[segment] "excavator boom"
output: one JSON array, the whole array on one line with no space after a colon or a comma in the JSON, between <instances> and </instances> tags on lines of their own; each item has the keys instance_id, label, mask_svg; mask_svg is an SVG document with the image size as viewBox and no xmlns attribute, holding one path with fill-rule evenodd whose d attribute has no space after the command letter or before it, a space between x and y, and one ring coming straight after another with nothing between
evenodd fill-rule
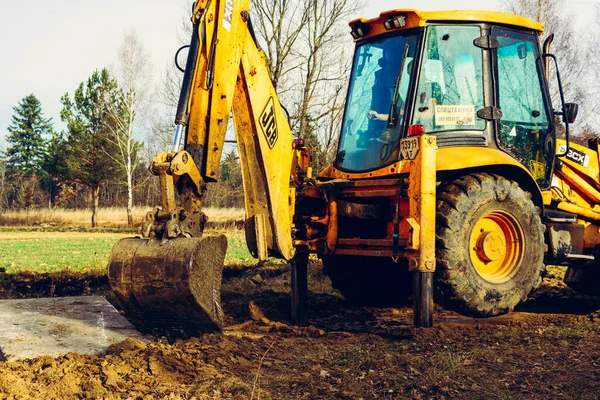
<instances>
[{"instance_id":1,"label":"excavator boom","mask_svg":"<svg viewBox=\"0 0 600 400\"><path fill-rule=\"evenodd\" d=\"M221 275L227 244L224 235L203 237L204 225L207 219L202 210L202 198L208 182L215 181L230 116L232 113L242 168L246 210L246 237L249 249L255 257L265 261L271 254L289 260L295 255L291 231L294 202L296 159L292 134L270 79L263 54L257 47L249 20L249 0L205 0L197 2L192 17L193 31L175 123L176 127L172 152L157 154L149 170L160 177L162 204L147 214L142 229L143 238L130 238L119 241L113 248L109 263L109 279L118 305L141 330L150 331L156 327L180 329L190 334L222 329L223 319L220 304ZM176 207L176 193L181 203ZM282 171L282 165L290 171Z\"/></svg>"}]
</instances>

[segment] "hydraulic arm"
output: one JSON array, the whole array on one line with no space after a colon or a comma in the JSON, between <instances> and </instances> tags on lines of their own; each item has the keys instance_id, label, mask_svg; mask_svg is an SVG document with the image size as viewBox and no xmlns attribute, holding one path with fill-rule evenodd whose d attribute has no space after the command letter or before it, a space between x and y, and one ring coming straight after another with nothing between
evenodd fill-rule
<instances>
[{"instance_id":1,"label":"hydraulic arm","mask_svg":"<svg viewBox=\"0 0 600 400\"><path fill-rule=\"evenodd\" d=\"M271 254L289 260L295 255L292 237L297 159L297 153L291 131L270 79L263 55L256 45L250 22L249 0L205 0L197 2L192 17L193 31L176 119L176 127L172 152L157 154L150 168L151 172L160 177L162 204L147 214L142 230L143 238L120 240L113 249L109 269L109 278L120 306L142 325L144 321L153 320L152 325L187 328L193 331L219 329L223 324L220 306L220 280L226 246L225 237L202 237L206 217L202 212L202 199L207 183L215 180L228 126L229 116L233 117L243 176L246 213L246 238L251 254L263 261Z\"/></svg>"},{"instance_id":2,"label":"hydraulic arm","mask_svg":"<svg viewBox=\"0 0 600 400\"><path fill-rule=\"evenodd\" d=\"M176 190L166 187L161 191L171 199L175 190L180 194L182 208L191 213L201 212L201 201L206 182L215 181L224 143L230 113L233 118L243 174L247 222L247 234L253 253L265 260L268 252L273 252L289 260L293 255L291 236L291 220L293 211L290 207L290 191L295 178L294 145L292 134L271 82L264 58L256 45L250 24L249 1L215 1L198 2L193 16L194 30L176 120L177 132L185 131L184 150L178 152L179 134L175 134L174 153L157 155L156 166L164 160L171 161L167 173L173 176ZM281 170L282 165L289 166L289 174Z\"/></svg>"}]
</instances>

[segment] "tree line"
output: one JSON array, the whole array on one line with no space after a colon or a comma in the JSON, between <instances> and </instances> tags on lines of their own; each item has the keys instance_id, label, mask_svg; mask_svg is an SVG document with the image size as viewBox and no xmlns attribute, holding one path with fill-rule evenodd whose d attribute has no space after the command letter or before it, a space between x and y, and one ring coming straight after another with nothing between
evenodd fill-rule
<instances>
[{"instance_id":1,"label":"tree line","mask_svg":"<svg viewBox=\"0 0 600 400\"><path fill-rule=\"evenodd\" d=\"M96 209L101 206L127 207L130 227L133 223L131 213L133 205L151 206L160 204L159 181L152 178L146 168L155 153L171 141L172 127L181 78L169 65L156 92L149 93L151 73L147 54L134 32L126 35L118 51L118 67L112 70L101 68L95 71L72 92L62 96L60 117L67 129L57 132L50 118L45 117L39 99L33 94L26 95L16 106L6 135L7 151L0 153L0 209L41 207L92 208L92 225L96 226ZM337 147L351 62L351 42L348 38L347 21L363 7L362 2L349 0L253 0L252 5L252 20L274 84L282 102L286 107L295 135L302 137L311 149L314 169L318 171L331 163ZM593 122L597 102L589 97L598 76L585 78L585 72L600 59L600 46L591 46L589 52L593 57L584 57L585 48L574 30L574 18L558 0L506 0L505 10L543 22L547 33L556 33L553 51L559 59L567 100L587 104L586 123ZM225 207L243 207L243 192L238 154L233 147L223 153L218 182L211 184L204 204ZM589 125L581 124L579 130L585 138L596 136Z\"/></svg>"},{"instance_id":2,"label":"tree line","mask_svg":"<svg viewBox=\"0 0 600 400\"><path fill-rule=\"evenodd\" d=\"M118 69L98 68L71 93L66 93L61 99L62 108L60 118L67 128L57 132L51 119L45 117L39 99L33 94L27 95L13 108L14 112L6 137L8 149L0 155L0 209L41 207L92 208L92 227L97 225L97 208L103 206L127 206L130 226L132 225L131 210L134 205L160 205L159 181L152 178L146 168L156 152L164 150L172 135L172 121L176 106L181 76L174 73L172 66L167 70L158 93L149 94L148 56L134 33L127 35L118 51L119 58ZM291 111L290 121L297 136L302 136L312 149L317 170L326 165L335 145L334 132L340 120L347 75L351 61L339 44L347 33L347 20L361 5L351 0L260 0L253 3L253 19L260 22L258 32L261 47L265 50L272 79L281 97ZM243 207L243 193L239 158L235 149L231 147L223 155L218 182L210 185L204 204L208 206ZM143 137L141 131L145 129L151 133ZM162 118L157 110L162 110L167 117ZM150 97L160 104L151 104Z\"/></svg>"},{"instance_id":3,"label":"tree line","mask_svg":"<svg viewBox=\"0 0 600 400\"><path fill-rule=\"evenodd\" d=\"M62 98L61 120L68 126L65 132L55 132L51 119L44 117L40 102L34 94L26 95L15 108L6 139L9 145L7 150L0 155L0 211L10 209L26 209L35 207L92 208L91 222L93 227L97 226L97 207L126 207L128 211L128 223L133 227L132 210L134 204L149 206L160 204L159 182L147 170L150 159L143 154L144 143L135 139L132 130L134 108L128 108L128 96L118 85L107 69L96 70L76 89L72 96L65 94ZM206 204L224 207L241 207L243 203L239 160L235 152L231 151L225 154L221 163L220 182L207 198Z\"/></svg>"}]
</instances>

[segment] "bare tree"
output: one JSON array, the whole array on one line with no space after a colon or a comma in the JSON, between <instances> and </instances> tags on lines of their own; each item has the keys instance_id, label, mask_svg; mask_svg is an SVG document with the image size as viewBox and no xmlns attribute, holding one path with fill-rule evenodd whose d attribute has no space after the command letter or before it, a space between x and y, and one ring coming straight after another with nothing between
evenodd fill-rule
<instances>
[{"instance_id":1,"label":"bare tree","mask_svg":"<svg viewBox=\"0 0 600 400\"><path fill-rule=\"evenodd\" d=\"M137 154L142 144L136 139L137 117L143 112L147 104L147 88L150 81L151 67L148 54L144 49L135 32L135 31L126 34L121 45L118 50L119 65L116 73L123 96L122 101L126 113L118 113L113 109L113 116L115 120L115 127L112 131L111 139L119 150L119 154L113 155L117 163L123 167L125 171L127 190L127 207L128 227L133 228L133 217L132 213L134 184L133 179L134 173L139 164Z\"/></svg>"},{"instance_id":2,"label":"bare tree","mask_svg":"<svg viewBox=\"0 0 600 400\"><path fill-rule=\"evenodd\" d=\"M352 61L348 51L352 45L347 22L362 6L362 1L344 0L253 0L252 5L252 24L256 32L259 46L263 49L272 81L282 103L290 112L290 123L297 136L302 137L308 135L315 139L310 142L316 169L325 165L333 158L344 108L349 69ZM177 104L181 77L173 67L169 66L164 73L154 99L165 112L154 114L152 128L154 145L162 151L172 135L172 117ZM189 37L189 32L185 32L179 37Z\"/></svg>"},{"instance_id":3,"label":"bare tree","mask_svg":"<svg viewBox=\"0 0 600 400\"><path fill-rule=\"evenodd\" d=\"M8 208L7 203L6 197L7 175L7 169L6 160L4 157L0 157L0 212L5 209Z\"/></svg>"},{"instance_id":4,"label":"bare tree","mask_svg":"<svg viewBox=\"0 0 600 400\"><path fill-rule=\"evenodd\" d=\"M599 136L596 130L589 125L585 125L578 133L576 136L572 137L572 141L576 143L584 146L588 146L588 142L591 140L596 140Z\"/></svg>"},{"instance_id":5,"label":"bare tree","mask_svg":"<svg viewBox=\"0 0 600 400\"><path fill-rule=\"evenodd\" d=\"M313 164L319 167L330 161L336 143L344 107L348 76L351 60L347 51L352 42L349 38L347 22L362 6L362 1L338 0L258 0L254 4L255 23L260 43L265 51L271 78L283 103L291 104L290 110L292 127L298 136L309 140L313 155Z\"/></svg>"},{"instance_id":6,"label":"bare tree","mask_svg":"<svg viewBox=\"0 0 600 400\"><path fill-rule=\"evenodd\" d=\"M326 61L330 61L327 56L327 50L333 50L340 40L342 36L339 26L340 21L344 15L348 16L355 10L348 5L352 2L345 0L328 0L324 1L308 0L307 9L309 16L304 37L304 52L301 57L304 61L302 67L303 73L302 92L298 109L299 128L298 133L300 137L304 137L308 126L308 121L307 117L315 97L315 92L321 81L335 81L336 77L328 74Z\"/></svg>"},{"instance_id":7,"label":"bare tree","mask_svg":"<svg viewBox=\"0 0 600 400\"><path fill-rule=\"evenodd\" d=\"M153 113L149 116L150 124L150 133L148 147L149 151L145 152L144 160L150 161L156 153L167 151L172 143L174 128L174 120L179 98L182 78L182 73L175 68L175 64L172 60L165 67L158 82L154 88L152 97ZM189 1L183 6L181 19L176 33L178 42L182 46L189 45L190 37L192 33L192 25L190 22L190 13L193 8L193 2ZM183 50L179 54L177 62L179 66L186 66L186 61L187 51ZM173 49L173 55L176 55L176 49Z\"/></svg>"},{"instance_id":8,"label":"bare tree","mask_svg":"<svg viewBox=\"0 0 600 400\"><path fill-rule=\"evenodd\" d=\"M322 132L319 136L321 143L323 162L323 166L331 162L335 157L335 152L337 148L339 135L341 131L341 127L346 99L347 85L342 82L347 82L348 76L348 69L344 68L341 82L334 86L330 101L323 109L323 113L315 118L323 123L320 124Z\"/></svg>"},{"instance_id":9,"label":"bare tree","mask_svg":"<svg viewBox=\"0 0 600 400\"><path fill-rule=\"evenodd\" d=\"M600 127L600 116L598 116L598 112L600 109L600 29L600 4L596 4L595 9L596 21L589 31L589 56L585 60L589 74L586 79L589 97L587 104L588 104L591 111L587 113L592 116L592 122L596 127Z\"/></svg>"},{"instance_id":10,"label":"bare tree","mask_svg":"<svg viewBox=\"0 0 600 400\"><path fill-rule=\"evenodd\" d=\"M352 42L347 25L348 20L362 8L362 3L348 0L328 0L324 1L308 0L306 6L309 16L303 37L300 87L295 116L297 120L296 129L299 137L307 139L311 142L311 151L313 155L313 166L318 170L328 165L333 159L342 120L349 73L352 59L350 53Z\"/></svg>"},{"instance_id":11,"label":"bare tree","mask_svg":"<svg viewBox=\"0 0 600 400\"><path fill-rule=\"evenodd\" d=\"M178 103L182 77L180 72L171 65L167 65L154 91L153 100L153 104L155 111L150 117L151 123L151 134L149 146L151 150L148 155L153 155L159 152L167 151L173 140L174 125L174 121L176 110Z\"/></svg>"},{"instance_id":12,"label":"bare tree","mask_svg":"<svg viewBox=\"0 0 600 400\"><path fill-rule=\"evenodd\" d=\"M267 64L274 87L277 89L281 78L293 69L298 68L297 57L294 51L298 40L307 22L309 15L305 6L304 2L296 0L255 0L253 4L253 11L255 15L254 24L258 32L259 39L267 57Z\"/></svg>"}]
</instances>

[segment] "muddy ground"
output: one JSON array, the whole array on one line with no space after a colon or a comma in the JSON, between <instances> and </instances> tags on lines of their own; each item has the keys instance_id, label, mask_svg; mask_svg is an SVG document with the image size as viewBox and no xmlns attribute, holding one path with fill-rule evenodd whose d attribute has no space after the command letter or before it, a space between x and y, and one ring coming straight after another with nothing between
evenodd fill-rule
<instances>
[{"instance_id":1,"label":"muddy ground","mask_svg":"<svg viewBox=\"0 0 600 400\"><path fill-rule=\"evenodd\" d=\"M466 399L548 399L552 398L597 399L600 395L600 299L574 293L561 282L562 269L552 267L541 288L515 313L497 318L476 320L463 317L436 306L434 329L411 329L411 307L381 309L356 307L344 301L320 272L321 265L315 261L310 267L310 326L298 328L289 325L288 267L283 264L268 264L257 269L227 268L224 276L223 303L227 326L223 334L209 334L199 337L171 342L163 338L147 336L148 343L130 340L114 346L103 356L88 356L72 353L59 358L43 357L31 360L0 363L0 398L25 398L66 399L70 398L267 399ZM0 298L107 293L106 278L92 276L35 275L0 276Z\"/></svg>"}]
</instances>

